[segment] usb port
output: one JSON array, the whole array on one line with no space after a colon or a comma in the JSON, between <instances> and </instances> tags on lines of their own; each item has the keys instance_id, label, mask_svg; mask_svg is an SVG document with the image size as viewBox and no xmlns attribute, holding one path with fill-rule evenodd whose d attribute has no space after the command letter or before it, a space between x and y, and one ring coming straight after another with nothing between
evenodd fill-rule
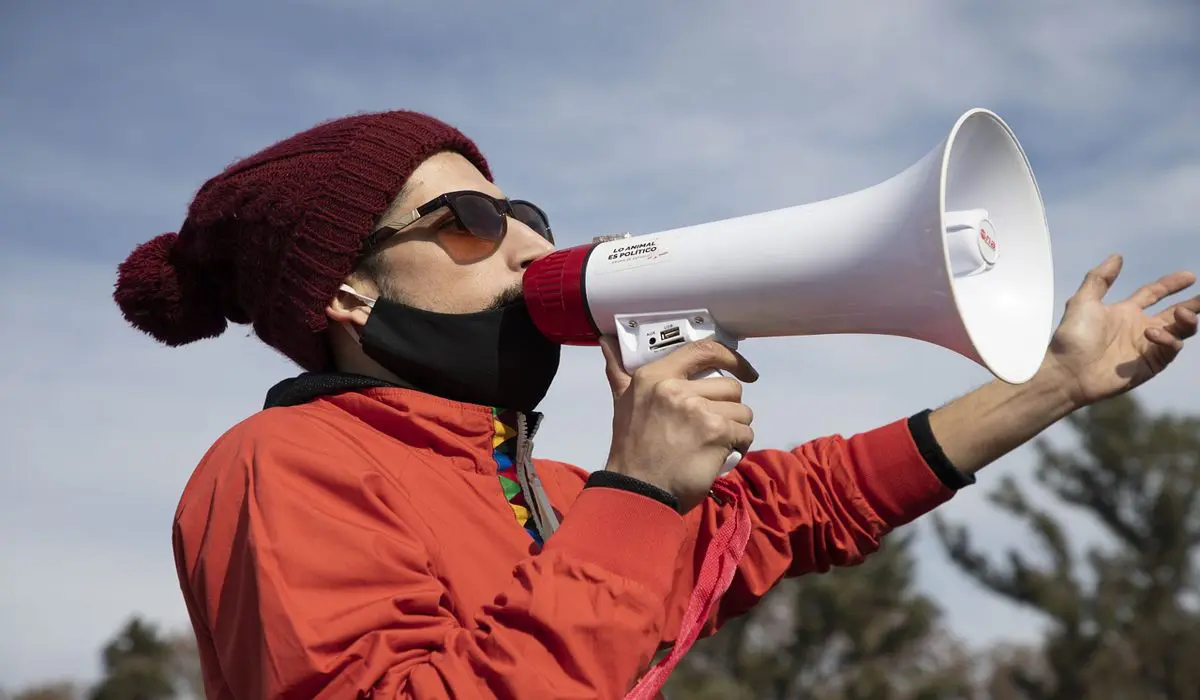
<instances>
[{"instance_id":1,"label":"usb port","mask_svg":"<svg viewBox=\"0 0 1200 700\"><path fill-rule=\"evenodd\" d=\"M683 343L685 339L678 325L662 329L654 336L649 337L649 343L650 347L656 350L660 350L672 346Z\"/></svg>"}]
</instances>

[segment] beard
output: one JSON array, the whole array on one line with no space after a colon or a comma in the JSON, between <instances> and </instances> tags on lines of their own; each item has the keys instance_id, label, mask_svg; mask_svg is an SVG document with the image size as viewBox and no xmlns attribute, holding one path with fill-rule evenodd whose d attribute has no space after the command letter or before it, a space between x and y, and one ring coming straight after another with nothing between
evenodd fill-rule
<instances>
[{"instance_id":1,"label":"beard","mask_svg":"<svg viewBox=\"0 0 1200 700\"><path fill-rule=\"evenodd\" d=\"M499 310L507 306L524 301L523 287L519 282L497 294L487 305L479 310L480 312L493 311ZM434 311L424 305L414 304L411 298L407 295L401 294L389 287L380 285L380 290L379 298L427 311Z\"/></svg>"},{"instance_id":2,"label":"beard","mask_svg":"<svg viewBox=\"0 0 1200 700\"><path fill-rule=\"evenodd\" d=\"M496 310L512 304L524 301L523 286L518 283L508 288L497 295L485 309L488 311Z\"/></svg>"}]
</instances>

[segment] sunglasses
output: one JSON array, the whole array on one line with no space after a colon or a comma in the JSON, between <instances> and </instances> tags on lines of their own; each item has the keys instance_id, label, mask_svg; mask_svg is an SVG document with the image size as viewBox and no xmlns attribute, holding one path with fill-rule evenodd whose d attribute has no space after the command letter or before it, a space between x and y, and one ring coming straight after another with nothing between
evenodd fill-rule
<instances>
[{"instance_id":1,"label":"sunglasses","mask_svg":"<svg viewBox=\"0 0 1200 700\"><path fill-rule=\"evenodd\" d=\"M444 207L448 208L460 227L477 238L495 243L499 242L507 232L507 224L509 216L522 223L550 242L554 242L547 215L537 206L525 200L498 199L477 191L464 190L446 193L427 202L403 217L393 225L378 229L368 236L364 244L364 251L373 250L389 238L424 217Z\"/></svg>"}]
</instances>

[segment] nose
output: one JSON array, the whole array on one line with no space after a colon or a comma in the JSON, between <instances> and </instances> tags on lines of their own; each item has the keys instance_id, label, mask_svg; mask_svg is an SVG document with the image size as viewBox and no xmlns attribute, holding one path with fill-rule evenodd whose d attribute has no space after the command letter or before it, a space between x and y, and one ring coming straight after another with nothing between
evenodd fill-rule
<instances>
[{"instance_id":1,"label":"nose","mask_svg":"<svg viewBox=\"0 0 1200 700\"><path fill-rule=\"evenodd\" d=\"M513 244L513 258L520 270L524 271L532 263L554 251L555 247L552 243L520 221L510 218L508 225L509 229L507 237Z\"/></svg>"}]
</instances>

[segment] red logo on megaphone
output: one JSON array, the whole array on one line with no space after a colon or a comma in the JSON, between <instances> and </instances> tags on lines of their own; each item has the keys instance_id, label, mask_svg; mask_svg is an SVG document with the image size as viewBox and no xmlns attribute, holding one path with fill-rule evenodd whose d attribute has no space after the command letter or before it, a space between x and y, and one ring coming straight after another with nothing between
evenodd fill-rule
<instances>
[{"instance_id":1,"label":"red logo on megaphone","mask_svg":"<svg viewBox=\"0 0 1200 700\"><path fill-rule=\"evenodd\" d=\"M991 250L995 251L997 248L996 242L994 240L985 230L981 228L980 231L980 236L983 241Z\"/></svg>"}]
</instances>

